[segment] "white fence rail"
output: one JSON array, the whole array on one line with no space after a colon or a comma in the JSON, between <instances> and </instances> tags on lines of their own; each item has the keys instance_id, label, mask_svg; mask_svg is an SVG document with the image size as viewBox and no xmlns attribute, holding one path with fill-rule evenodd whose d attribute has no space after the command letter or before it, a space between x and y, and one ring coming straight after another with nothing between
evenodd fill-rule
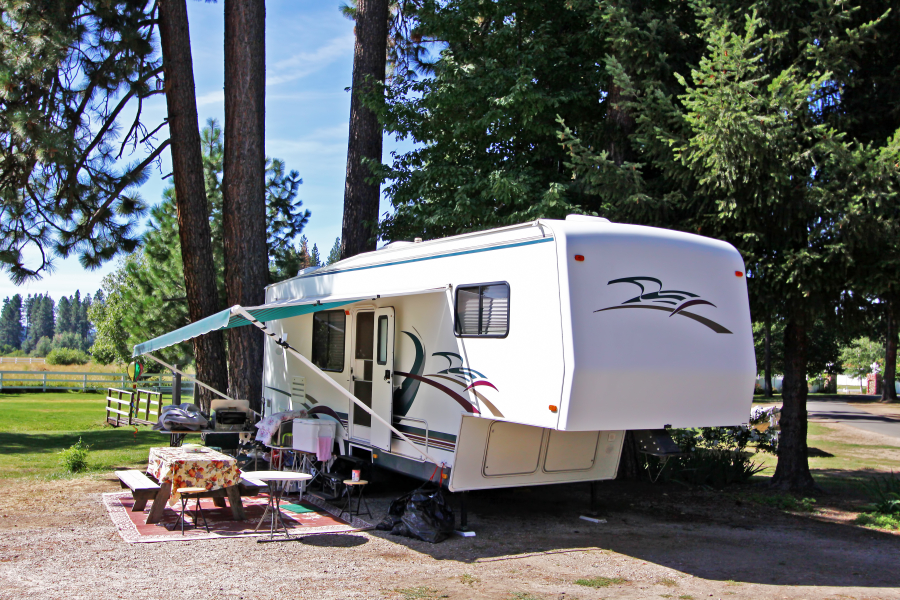
<instances>
[{"instance_id":1,"label":"white fence rail","mask_svg":"<svg viewBox=\"0 0 900 600\"><path fill-rule=\"evenodd\" d=\"M130 389L133 385L123 373L84 373L55 371L0 371L0 390L28 390L41 389L45 391L55 391L70 390L91 391L112 388ZM152 374L138 381L138 386L143 389L165 394L171 394L173 376L169 374ZM193 379L182 377L182 396L193 396Z\"/></svg>"},{"instance_id":2,"label":"white fence rail","mask_svg":"<svg viewBox=\"0 0 900 600\"><path fill-rule=\"evenodd\" d=\"M29 357L0 357L0 364L45 364L45 358Z\"/></svg>"}]
</instances>

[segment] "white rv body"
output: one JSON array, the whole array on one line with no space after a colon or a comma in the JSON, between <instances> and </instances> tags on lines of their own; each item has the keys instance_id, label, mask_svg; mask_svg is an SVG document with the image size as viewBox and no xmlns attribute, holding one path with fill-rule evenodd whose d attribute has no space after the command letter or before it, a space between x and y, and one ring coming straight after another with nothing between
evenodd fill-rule
<instances>
[{"instance_id":1,"label":"white rv body","mask_svg":"<svg viewBox=\"0 0 900 600\"><path fill-rule=\"evenodd\" d=\"M345 324L342 361L335 359L326 374L351 394L371 386L371 409L451 469L446 483L452 491L614 478L625 430L734 425L747 423L756 373L744 264L738 252L726 243L682 232L611 223L604 219L576 216L563 221L549 220L419 243L396 243L267 287L266 304L314 298L324 303L366 297L340 306ZM344 450L370 453L375 464L425 479L435 472L416 449L373 419L354 419L350 401L269 338L265 348L263 387L266 412L303 408L325 410L342 420ZM455 311L458 289L485 284L508 284L508 331L505 335L464 337L455 333ZM305 357L313 360L313 326L319 312L265 323ZM372 320L385 329L383 338L368 329Z\"/></svg>"}]
</instances>

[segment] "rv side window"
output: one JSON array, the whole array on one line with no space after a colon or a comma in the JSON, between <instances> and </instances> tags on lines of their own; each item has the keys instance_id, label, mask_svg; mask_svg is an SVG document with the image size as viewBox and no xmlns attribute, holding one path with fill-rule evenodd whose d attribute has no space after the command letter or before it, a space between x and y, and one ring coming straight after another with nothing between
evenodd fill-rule
<instances>
[{"instance_id":1,"label":"rv side window","mask_svg":"<svg viewBox=\"0 0 900 600\"><path fill-rule=\"evenodd\" d=\"M327 371L344 371L344 364L346 317L344 310L318 311L313 316L312 355L312 362L321 369Z\"/></svg>"},{"instance_id":2,"label":"rv side window","mask_svg":"<svg viewBox=\"0 0 900 600\"><path fill-rule=\"evenodd\" d=\"M509 312L510 290L509 286L506 282L457 287L456 305L455 334L460 336L505 337L509 331Z\"/></svg>"}]
</instances>

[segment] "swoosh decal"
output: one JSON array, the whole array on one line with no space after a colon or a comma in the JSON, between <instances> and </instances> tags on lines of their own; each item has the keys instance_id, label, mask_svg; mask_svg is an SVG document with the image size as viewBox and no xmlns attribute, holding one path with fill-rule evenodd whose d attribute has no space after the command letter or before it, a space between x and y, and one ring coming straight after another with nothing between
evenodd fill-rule
<instances>
[{"instance_id":1,"label":"swoosh decal","mask_svg":"<svg viewBox=\"0 0 900 600\"><path fill-rule=\"evenodd\" d=\"M292 397L292 394L288 392L270 386L266 386L266 388L283 394L289 397Z\"/></svg>"},{"instance_id":2,"label":"swoosh decal","mask_svg":"<svg viewBox=\"0 0 900 600\"><path fill-rule=\"evenodd\" d=\"M696 314L681 310L678 314L696 321L708 327L717 333L724 334L733 334L730 330L711 320ZM600 312L619 309L645 309L658 310L668 312L674 312L674 309L660 306L636 305L627 305L625 306L616 306L595 310L594 312Z\"/></svg>"},{"instance_id":3,"label":"swoosh decal","mask_svg":"<svg viewBox=\"0 0 900 600\"><path fill-rule=\"evenodd\" d=\"M417 377L408 377L395 392L393 399L394 413L399 416L406 416L414 401L418 390L421 376L424 371L425 361L425 349L418 337L407 331L401 331L405 334L412 340L415 348L415 357L411 371Z\"/></svg>"},{"instance_id":4,"label":"swoosh decal","mask_svg":"<svg viewBox=\"0 0 900 600\"><path fill-rule=\"evenodd\" d=\"M474 382L465 389L465 392L473 388L480 386L487 386L499 391L494 385L487 381L478 381Z\"/></svg>"},{"instance_id":5,"label":"swoosh decal","mask_svg":"<svg viewBox=\"0 0 900 600\"><path fill-rule=\"evenodd\" d=\"M472 390L473 392L479 400L481 402L496 416L501 418L505 418L502 412L482 394L476 390Z\"/></svg>"},{"instance_id":6,"label":"swoosh decal","mask_svg":"<svg viewBox=\"0 0 900 600\"><path fill-rule=\"evenodd\" d=\"M420 375L395 371L394 374L418 381L432 386L442 391L453 399L468 412L480 414L480 411L466 399L446 386L430 380Z\"/></svg>"},{"instance_id":7,"label":"swoosh decal","mask_svg":"<svg viewBox=\"0 0 900 600\"><path fill-rule=\"evenodd\" d=\"M699 305L703 304L715 307L717 306L708 301L700 299L694 299L683 303L679 306L669 315L670 317L680 313L684 308L694 305Z\"/></svg>"}]
</instances>

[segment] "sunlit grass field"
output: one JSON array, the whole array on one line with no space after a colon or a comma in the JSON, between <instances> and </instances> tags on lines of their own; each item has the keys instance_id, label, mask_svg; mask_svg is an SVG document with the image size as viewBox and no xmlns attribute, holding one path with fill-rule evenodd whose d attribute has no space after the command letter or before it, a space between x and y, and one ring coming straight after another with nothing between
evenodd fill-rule
<instances>
[{"instance_id":1,"label":"sunlit grass field","mask_svg":"<svg viewBox=\"0 0 900 600\"><path fill-rule=\"evenodd\" d=\"M150 447L168 445L168 438L145 427L113 427L105 424L105 394L99 393L42 393L0 394L0 478L36 477L40 478L68 476L61 467L59 452L81 439L90 446L89 470L94 472L109 471L115 468L139 468L145 465Z\"/></svg>"}]
</instances>

